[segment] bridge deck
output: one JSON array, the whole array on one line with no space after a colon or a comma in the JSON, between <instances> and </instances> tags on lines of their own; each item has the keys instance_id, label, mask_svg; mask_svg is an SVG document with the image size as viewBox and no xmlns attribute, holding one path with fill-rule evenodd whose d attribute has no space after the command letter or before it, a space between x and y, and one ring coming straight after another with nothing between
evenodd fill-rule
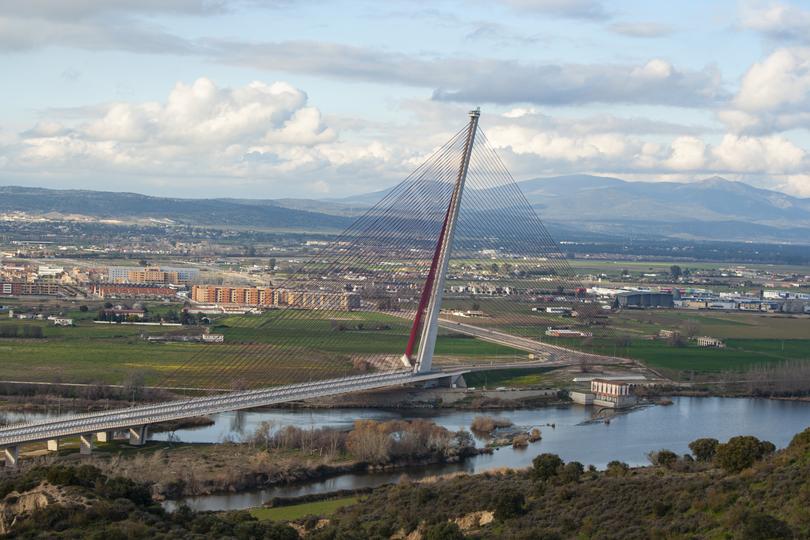
<instances>
[{"instance_id":1,"label":"bridge deck","mask_svg":"<svg viewBox=\"0 0 810 540\"><path fill-rule=\"evenodd\" d=\"M461 375L465 370L416 374L409 370L345 377L321 381L288 385L256 390L231 392L223 394L101 412L78 414L32 423L10 426L0 429L0 447L13 446L26 443L99 432L121 430L139 426L194 417L295 401L433 380Z\"/></svg>"}]
</instances>

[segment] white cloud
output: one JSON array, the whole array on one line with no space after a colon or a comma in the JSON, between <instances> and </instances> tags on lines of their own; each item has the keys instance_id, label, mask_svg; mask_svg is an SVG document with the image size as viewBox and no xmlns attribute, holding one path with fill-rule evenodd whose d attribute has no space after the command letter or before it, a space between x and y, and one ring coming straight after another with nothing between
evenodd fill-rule
<instances>
[{"instance_id":1,"label":"white cloud","mask_svg":"<svg viewBox=\"0 0 810 540\"><path fill-rule=\"evenodd\" d=\"M294 192L307 189L304 179L318 170L322 182L339 182L352 175L363 169L378 170L390 157L390 151L380 142L362 143L340 141L336 131L325 123L318 109L310 105L304 92L284 82L271 83L254 82L240 88L221 88L205 77L190 84L177 83L163 102L116 103L83 109L83 117L66 124L46 119L19 135L14 144L17 150L8 154L7 169L19 175L36 174L71 177L84 176L84 182L135 176L148 179L173 178L180 189L198 187L202 178L229 178L234 182L249 183L263 177L268 184ZM323 184L308 184L323 191ZM302 182L290 185L290 180Z\"/></svg>"},{"instance_id":2,"label":"white cloud","mask_svg":"<svg viewBox=\"0 0 810 540\"><path fill-rule=\"evenodd\" d=\"M781 2L748 2L743 5L740 17L741 26L761 33L770 39L779 40L810 42L810 12L799 7Z\"/></svg>"},{"instance_id":3,"label":"white cloud","mask_svg":"<svg viewBox=\"0 0 810 540\"><path fill-rule=\"evenodd\" d=\"M766 133L797 128L810 128L810 48L795 47L775 50L763 60L752 65L744 75L738 92L730 104L731 108L719 111L718 116L734 133Z\"/></svg>"},{"instance_id":4,"label":"white cloud","mask_svg":"<svg viewBox=\"0 0 810 540\"><path fill-rule=\"evenodd\" d=\"M664 162L666 166L674 170L699 170L703 168L705 164L705 160L706 144L700 139L695 137L688 136L676 138L671 144L671 156Z\"/></svg>"}]
</instances>

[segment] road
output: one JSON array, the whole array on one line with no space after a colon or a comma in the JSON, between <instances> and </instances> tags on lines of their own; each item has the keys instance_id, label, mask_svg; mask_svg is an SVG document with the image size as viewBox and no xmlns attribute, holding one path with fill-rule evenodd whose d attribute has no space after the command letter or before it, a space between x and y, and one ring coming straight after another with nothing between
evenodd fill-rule
<instances>
[{"instance_id":1,"label":"road","mask_svg":"<svg viewBox=\"0 0 810 540\"><path fill-rule=\"evenodd\" d=\"M545 361L538 362L538 365L549 365L562 366L585 362L593 364L636 364L631 359L581 352L523 337L516 336L491 329L478 327L467 324L446 319L439 319L439 327L459 333L472 336L485 341L510 347L546 357Z\"/></svg>"}]
</instances>

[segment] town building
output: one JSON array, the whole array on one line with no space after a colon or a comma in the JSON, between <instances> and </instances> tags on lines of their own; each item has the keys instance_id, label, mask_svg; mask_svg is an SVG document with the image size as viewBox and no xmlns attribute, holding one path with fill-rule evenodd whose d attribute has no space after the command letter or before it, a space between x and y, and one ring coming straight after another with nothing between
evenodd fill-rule
<instances>
[{"instance_id":1,"label":"town building","mask_svg":"<svg viewBox=\"0 0 810 540\"><path fill-rule=\"evenodd\" d=\"M209 304L226 304L265 307L275 307L286 306L304 309L323 309L341 311L348 311L361 308L360 296L354 293L311 291L302 291L263 287L235 287L208 285L196 285L192 287L191 298L194 302Z\"/></svg>"},{"instance_id":2,"label":"town building","mask_svg":"<svg viewBox=\"0 0 810 540\"><path fill-rule=\"evenodd\" d=\"M90 286L90 293L100 298L123 298L146 299L153 299L172 298L176 296L176 290L170 287L161 285L131 284L121 283L123 284L97 283Z\"/></svg>"},{"instance_id":3,"label":"town building","mask_svg":"<svg viewBox=\"0 0 810 540\"><path fill-rule=\"evenodd\" d=\"M60 285L53 283L45 283L39 282L35 283L19 282L0 282L0 296L55 296L59 294L60 290Z\"/></svg>"},{"instance_id":4,"label":"town building","mask_svg":"<svg viewBox=\"0 0 810 540\"><path fill-rule=\"evenodd\" d=\"M132 267L110 266L107 270L107 280L112 283L153 284L164 284L185 285L197 279L199 275L199 270L195 268L167 267Z\"/></svg>"}]
</instances>

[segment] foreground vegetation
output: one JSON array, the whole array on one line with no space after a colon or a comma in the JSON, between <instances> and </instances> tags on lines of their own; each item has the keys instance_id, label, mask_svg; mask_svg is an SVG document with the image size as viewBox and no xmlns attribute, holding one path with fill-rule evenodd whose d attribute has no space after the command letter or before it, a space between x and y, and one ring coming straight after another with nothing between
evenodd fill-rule
<instances>
[{"instance_id":1,"label":"foreground vegetation","mask_svg":"<svg viewBox=\"0 0 810 540\"><path fill-rule=\"evenodd\" d=\"M687 538L736 538L747 540L805 538L810 537L810 428L795 436L787 448L776 453L772 444L749 436L735 437L724 443L709 438L692 441L690 455L679 456L665 449L650 453L651 467L633 469L615 460L602 472L575 462L565 463L555 454L540 454L526 471L505 470L479 475L460 475L378 488L369 494L245 512L195 513L185 507L170 515L150 499L150 484L106 474L92 466L67 467L59 465L33 468L0 481L0 528L11 538L181 538L294 539L300 533L313 540L383 539L411 537L425 540L475 538L533 539L578 538L610 539ZM293 527L272 520L293 522Z\"/></svg>"},{"instance_id":2,"label":"foreground vegetation","mask_svg":"<svg viewBox=\"0 0 810 540\"><path fill-rule=\"evenodd\" d=\"M360 504L336 511L327 526L310 533L313 539L386 538L419 530L423 538L561 539L566 538L622 539L673 538L737 538L752 540L810 537L810 488L810 428L795 437L787 449L774 454L772 444L749 437L736 437L721 445L709 438L693 442L693 455L681 457L663 449L650 455L653 467L633 469L614 461L601 473L575 462L565 464L554 454L540 454L529 471L506 470L487 474L440 479L433 482L390 486L377 489Z\"/></svg>"}]
</instances>

